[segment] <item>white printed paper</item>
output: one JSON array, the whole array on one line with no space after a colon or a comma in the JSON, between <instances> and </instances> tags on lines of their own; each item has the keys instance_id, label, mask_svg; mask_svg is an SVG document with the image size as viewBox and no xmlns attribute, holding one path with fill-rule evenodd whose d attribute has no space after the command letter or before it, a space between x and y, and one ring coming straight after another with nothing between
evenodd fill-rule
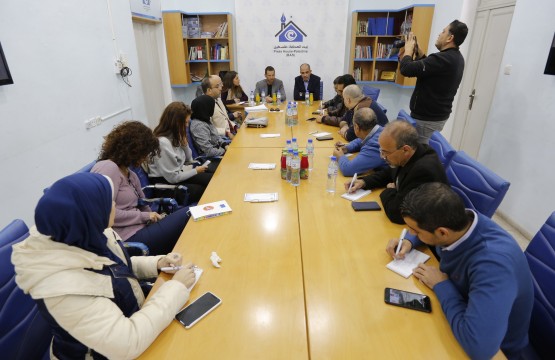
<instances>
[{"instance_id":1,"label":"white printed paper","mask_svg":"<svg viewBox=\"0 0 555 360\"><path fill-rule=\"evenodd\" d=\"M270 202L277 201L278 199L278 193L245 193L244 200L246 202Z\"/></svg>"},{"instance_id":2,"label":"white printed paper","mask_svg":"<svg viewBox=\"0 0 555 360\"><path fill-rule=\"evenodd\" d=\"M371 193L371 190L358 189L358 190L352 193L344 193L341 197L351 201L355 201Z\"/></svg>"},{"instance_id":3,"label":"white printed paper","mask_svg":"<svg viewBox=\"0 0 555 360\"><path fill-rule=\"evenodd\" d=\"M268 170L275 169L276 165L275 163L250 163L248 167L249 169L260 170Z\"/></svg>"},{"instance_id":4,"label":"white printed paper","mask_svg":"<svg viewBox=\"0 0 555 360\"><path fill-rule=\"evenodd\" d=\"M260 134L260 137L263 138L271 138L280 137L280 136L279 132L278 134Z\"/></svg>"}]
</instances>

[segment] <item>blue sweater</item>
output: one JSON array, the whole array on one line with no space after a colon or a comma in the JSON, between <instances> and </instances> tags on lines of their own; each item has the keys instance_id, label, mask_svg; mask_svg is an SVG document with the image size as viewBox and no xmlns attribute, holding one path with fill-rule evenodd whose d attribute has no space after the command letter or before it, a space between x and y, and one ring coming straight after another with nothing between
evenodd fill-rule
<instances>
[{"instance_id":1,"label":"blue sweater","mask_svg":"<svg viewBox=\"0 0 555 360\"><path fill-rule=\"evenodd\" d=\"M448 251L436 248L441 257L440 270L450 276L448 280L438 283L433 289L441 304L442 308L456 338L471 359L490 359L500 348L509 359L517 357L528 343L528 332L533 302L533 287L529 268L523 252L512 237L489 218L478 213L478 222L472 234L454 250Z\"/></svg>"},{"instance_id":2,"label":"blue sweater","mask_svg":"<svg viewBox=\"0 0 555 360\"><path fill-rule=\"evenodd\" d=\"M353 160L349 160L345 154L338 159L339 168L344 176L352 176L356 173L360 174L368 171L372 169L381 167L386 165L385 161L380 156L378 139L383 129L380 125L376 132L371 136L367 136L363 141L359 138L356 139L347 144L346 147L349 153L360 152Z\"/></svg>"}]
</instances>

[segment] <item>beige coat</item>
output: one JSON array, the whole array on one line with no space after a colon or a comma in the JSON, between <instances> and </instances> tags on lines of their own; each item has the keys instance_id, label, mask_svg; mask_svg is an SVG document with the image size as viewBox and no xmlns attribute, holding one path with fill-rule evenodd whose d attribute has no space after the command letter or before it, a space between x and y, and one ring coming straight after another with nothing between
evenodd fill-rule
<instances>
[{"instance_id":1,"label":"beige coat","mask_svg":"<svg viewBox=\"0 0 555 360\"><path fill-rule=\"evenodd\" d=\"M170 280L163 284L156 293L146 303L138 282L130 278L131 286L141 309L127 319L115 303L109 299L114 297L110 277L89 271L84 268L100 269L105 265L113 264L113 261L76 247L53 241L48 237L41 234L33 226L27 239L13 246L12 262L15 267L17 284L24 292L29 294L35 299L43 299L47 309L58 324L84 345L111 359L131 359L139 356L169 324L188 299L189 291L181 282ZM131 258L133 272L140 278L157 277L157 263L161 256ZM108 239L108 246L112 252L126 262L123 252L116 241L117 235L112 229L106 229L105 234Z\"/></svg>"},{"instance_id":2,"label":"beige coat","mask_svg":"<svg viewBox=\"0 0 555 360\"><path fill-rule=\"evenodd\" d=\"M214 113L211 119L212 124L215 126L220 136L225 136L226 132L230 132L229 120L230 122L225 106L220 97L217 97L214 109Z\"/></svg>"}]
</instances>

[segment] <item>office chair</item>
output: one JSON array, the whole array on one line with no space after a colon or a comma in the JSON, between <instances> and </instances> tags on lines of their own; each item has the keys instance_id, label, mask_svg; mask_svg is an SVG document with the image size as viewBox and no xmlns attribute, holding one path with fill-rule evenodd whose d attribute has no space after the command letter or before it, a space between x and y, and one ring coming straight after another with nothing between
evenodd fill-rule
<instances>
[{"instance_id":1,"label":"office chair","mask_svg":"<svg viewBox=\"0 0 555 360\"><path fill-rule=\"evenodd\" d=\"M398 114L397 118L405 120L412 124L415 128L416 126L416 122L405 110L401 109Z\"/></svg>"},{"instance_id":2,"label":"office chair","mask_svg":"<svg viewBox=\"0 0 555 360\"><path fill-rule=\"evenodd\" d=\"M320 80L320 99L322 102L323 98L324 92L323 90L323 86L324 86L323 80Z\"/></svg>"},{"instance_id":3,"label":"office chair","mask_svg":"<svg viewBox=\"0 0 555 360\"><path fill-rule=\"evenodd\" d=\"M28 295L24 294L22 290L18 288L15 282L15 270L11 262L12 246L28 237L29 231L25 223L21 220L17 219L0 231L0 337L0 354L3 359L34 359L49 358L49 348L52 337L49 325L38 311L35 301Z\"/></svg>"},{"instance_id":4,"label":"office chair","mask_svg":"<svg viewBox=\"0 0 555 360\"><path fill-rule=\"evenodd\" d=\"M434 132L429 140L429 144L436 152L443 166L446 167L450 160L454 155L456 151L446 139L442 136L440 132L434 130Z\"/></svg>"},{"instance_id":5,"label":"office chair","mask_svg":"<svg viewBox=\"0 0 555 360\"><path fill-rule=\"evenodd\" d=\"M160 213L164 212L168 214L173 212L181 206L185 206L188 205L188 190L186 186L182 185L175 185L159 183L160 184L151 184L147 173L143 167L139 166L140 167L130 167L130 170L134 172L138 177L144 194L146 198L140 199L139 206L144 205L149 205L152 210Z\"/></svg>"},{"instance_id":6,"label":"office chair","mask_svg":"<svg viewBox=\"0 0 555 360\"><path fill-rule=\"evenodd\" d=\"M526 257L533 277L534 291L534 301L529 332L529 336L530 342L537 355L542 359L552 358L555 353L555 343L554 339L555 331L555 225L555 212L553 212L531 241L524 252ZM534 358L534 356L529 356L525 358Z\"/></svg>"},{"instance_id":7,"label":"office chair","mask_svg":"<svg viewBox=\"0 0 555 360\"><path fill-rule=\"evenodd\" d=\"M449 162L446 171L447 178L452 188L463 200L466 206L475 210L486 216L491 218L503 199L510 185L510 183L499 176L483 165L472 158L463 151L458 151L453 156Z\"/></svg>"},{"instance_id":8,"label":"office chair","mask_svg":"<svg viewBox=\"0 0 555 360\"><path fill-rule=\"evenodd\" d=\"M370 97L373 101L377 101L378 98L381 90L378 88L373 87L366 85L365 85L362 87L362 91L365 96Z\"/></svg>"}]
</instances>

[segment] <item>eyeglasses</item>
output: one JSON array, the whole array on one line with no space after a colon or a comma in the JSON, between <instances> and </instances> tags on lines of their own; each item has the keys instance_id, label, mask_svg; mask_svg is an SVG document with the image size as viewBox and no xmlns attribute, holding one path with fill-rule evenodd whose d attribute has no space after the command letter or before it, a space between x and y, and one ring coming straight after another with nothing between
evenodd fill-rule
<instances>
[{"instance_id":1,"label":"eyeglasses","mask_svg":"<svg viewBox=\"0 0 555 360\"><path fill-rule=\"evenodd\" d=\"M399 150L401 150L402 149L404 145L401 146L396 149L397 150L391 151L386 151L380 148L379 151L381 157L385 159L386 158Z\"/></svg>"},{"instance_id":2,"label":"eyeglasses","mask_svg":"<svg viewBox=\"0 0 555 360\"><path fill-rule=\"evenodd\" d=\"M281 110L278 108L270 108L269 111L272 112L278 112Z\"/></svg>"}]
</instances>

